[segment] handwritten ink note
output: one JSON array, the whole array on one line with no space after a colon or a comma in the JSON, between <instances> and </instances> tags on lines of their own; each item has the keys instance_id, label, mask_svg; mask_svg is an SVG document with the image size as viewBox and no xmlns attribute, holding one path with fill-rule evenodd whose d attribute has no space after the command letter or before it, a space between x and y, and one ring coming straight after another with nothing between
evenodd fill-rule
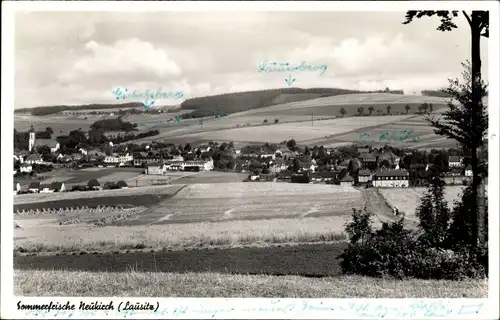
<instances>
[{"instance_id":1,"label":"handwritten ink note","mask_svg":"<svg viewBox=\"0 0 500 320\"><path fill-rule=\"evenodd\" d=\"M412 136L413 130L412 130L404 129L406 130L399 131L395 131L391 132L385 131L381 132L378 136L378 140L373 140L373 142L377 141L379 142L402 141L411 141L415 142L419 140L419 136ZM364 132L360 133L359 141L369 141L370 135L368 132Z\"/></svg>"},{"instance_id":2,"label":"handwritten ink note","mask_svg":"<svg viewBox=\"0 0 500 320\"><path fill-rule=\"evenodd\" d=\"M145 110L147 110L154 105L157 99L180 99L184 97L184 94L181 92L168 92L162 91L162 88L158 88L155 92L151 91L148 89L144 92L140 92L136 90L129 91L128 88L115 88L112 92L117 100L134 99L143 99L143 103Z\"/></svg>"},{"instance_id":3,"label":"handwritten ink note","mask_svg":"<svg viewBox=\"0 0 500 320\"><path fill-rule=\"evenodd\" d=\"M275 318L288 319L309 317L309 319L316 318L340 319L351 318L372 319L376 318L401 319L424 319L428 318L455 319L469 319L473 316L483 318L487 316L486 299L344 299L340 300L332 299L225 299L221 298L205 299L201 298L191 299L182 299L174 298L153 300L148 298L149 302L141 301L136 302L117 298L112 301L120 307L109 310L19 310L21 317L54 318L90 318L100 317L125 318L137 318L145 316L149 318L223 318L228 319L243 318ZM44 298L31 298L30 300Z\"/></svg>"}]
</instances>

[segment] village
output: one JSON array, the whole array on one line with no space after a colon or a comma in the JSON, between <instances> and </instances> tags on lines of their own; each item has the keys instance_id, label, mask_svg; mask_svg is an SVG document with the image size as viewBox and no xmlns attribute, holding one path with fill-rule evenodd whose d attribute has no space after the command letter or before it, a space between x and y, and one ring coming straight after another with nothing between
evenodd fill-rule
<instances>
[{"instance_id":1,"label":"village","mask_svg":"<svg viewBox=\"0 0 500 320\"><path fill-rule=\"evenodd\" d=\"M284 141L280 144L250 145L237 150L232 142L210 142L193 148L188 143L184 146L154 142L150 144L119 146L114 146L110 141L105 150L77 148L77 153L65 154L61 152L59 143L50 148L50 153L40 154L36 150L48 150L48 146L35 146L35 138L34 131L30 131L29 150L14 152L14 178L24 178L14 182L14 194L27 193L37 193L128 188L129 184L125 180L109 181L102 184L96 179L90 179L84 183L69 185L61 181L53 181L46 183L34 180L45 173L60 170L76 171L91 168L115 168L119 170L126 168L137 168L139 174L154 176L166 176L170 172L182 171L201 172L209 171L228 172L236 172L248 174L246 182L268 181L298 183L320 183L353 186L385 188L402 188L426 186L431 173L438 172L448 185L464 185L469 182L472 176L472 170L465 154L461 154L461 150L433 150L429 152L414 150L401 150L387 145L376 147L354 145L335 148L297 146L294 140ZM33 181L26 182L26 178Z\"/></svg>"}]
</instances>

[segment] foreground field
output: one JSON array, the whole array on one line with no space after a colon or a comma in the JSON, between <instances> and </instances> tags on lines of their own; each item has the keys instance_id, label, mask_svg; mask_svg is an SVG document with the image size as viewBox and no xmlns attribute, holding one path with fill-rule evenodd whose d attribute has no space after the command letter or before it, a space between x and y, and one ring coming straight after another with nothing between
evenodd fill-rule
<instances>
[{"instance_id":1,"label":"foreground field","mask_svg":"<svg viewBox=\"0 0 500 320\"><path fill-rule=\"evenodd\" d=\"M402 281L353 276L332 277L315 279L296 276L232 275L213 273L142 273L133 271L124 273L110 273L47 271L30 270L26 271L14 270L14 294L22 296L107 296L130 297L138 296L161 297L221 297L234 298L238 297L287 298L482 298L488 295L488 280L451 281L437 280L406 280Z\"/></svg>"},{"instance_id":2,"label":"foreground field","mask_svg":"<svg viewBox=\"0 0 500 320\"><path fill-rule=\"evenodd\" d=\"M209 223L171 224L126 227L106 226L102 227L86 226L59 226L56 219L32 219L16 220L20 227L14 230L14 250L18 252L32 252L41 254L63 252L107 252L124 251L137 248L159 251L164 250L179 250L195 248L234 247L245 245L261 246L285 243L312 243L339 240L345 237L343 233L344 225L348 220L348 216L312 218L235 221L229 221Z\"/></svg>"}]
</instances>

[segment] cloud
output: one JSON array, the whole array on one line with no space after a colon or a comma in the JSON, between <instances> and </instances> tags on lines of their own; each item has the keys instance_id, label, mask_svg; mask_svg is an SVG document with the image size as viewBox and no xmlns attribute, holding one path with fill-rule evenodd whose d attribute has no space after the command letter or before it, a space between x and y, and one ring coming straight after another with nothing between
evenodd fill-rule
<instances>
[{"instance_id":1,"label":"cloud","mask_svg":"<svg viewBox=\"0 0 500 320\"><path fill-rule=\"evenodd\" d=\"M180 66L169 56L165 50L156 48L150 43L135 39L118 40L112 45L101 44L91 40L84 45L88 53L84 56L76 61L71 69L67 72L63 72L60 76L60 81L76 81L85 79L91 77L100 77L114 78L137 76L144 76L149 79L153 78L158 79L181 76L182 72Z\"/></svg>"}]
</instances>

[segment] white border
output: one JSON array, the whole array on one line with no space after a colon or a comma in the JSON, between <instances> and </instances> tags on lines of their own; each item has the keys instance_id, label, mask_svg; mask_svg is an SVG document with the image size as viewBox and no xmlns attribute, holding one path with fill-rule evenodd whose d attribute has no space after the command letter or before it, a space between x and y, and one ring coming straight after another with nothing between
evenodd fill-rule
<instances>
[{"instance_id":1,"label":"white border","mask_svg":"<svg viewBox=\"0 0 500 320\"><path fill-rule=\"evenodd\" d=\"M10 213L13 206L11 161L13 146L14 64L14 15L16 11L219 11L402 11L412 9L473 10L490 10L489 66L490 70L489 89L489 135L497 134L489 143L489 194L499 194L498 176L499 129L499 45L498 41L499 27L499 4L495 1L434 1L416 2L412 1L364 2L254 2L140 2L44 1L10 2L2 2L2 105L1 112L2 164L2 192L1 199L2 211L1 236L1 318L35 318L34 314L23 315L15 311L18 298L12 297L13 283L13 227L13 217ZM138 301L159 302L159 312L155 314L139 313L127 317L142 318L230 318L234 319L253 318L319 319L354 318L377 318L385 314L385 319L422 318L472 319L472 315L460 313L461 307L476 305L481 302L487 305L475 318L479 319L498 318L499 312L498 276L499 228L499 198L494 196L489 199L489 228L490 232L489 247L490 256L489 299L278 299L178 299L169 298L159 299L132 299ZM95 298L38 298L23 298L23 303L47 303L51 301L70 302L78 305L80 301L95 302ZM74 314L78 318L123 317L127 314L108 314L96 312L92 315ZM67 318L71 316L66 313L51 313L40 317ZM127 299L113 299L115 306ZM309 304L310 308L304 308L304 301ZM261 307L268 311L255 309Z\"/></svg>"}]
</instances>

